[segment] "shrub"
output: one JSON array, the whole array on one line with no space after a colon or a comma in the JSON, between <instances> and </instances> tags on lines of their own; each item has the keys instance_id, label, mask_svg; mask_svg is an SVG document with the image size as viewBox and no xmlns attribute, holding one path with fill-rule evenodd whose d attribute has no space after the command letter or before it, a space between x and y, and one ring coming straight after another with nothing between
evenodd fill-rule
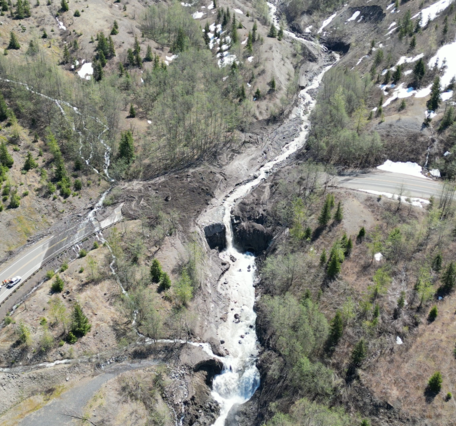
<instances>
[{"instance_id":1,"label":"shrub","mask_svg":"<svg viewBox=\"0 0 456 426\"><path fill-rule=\"evenodd\" d=\"M64 282L62 278L58 275L56 275L55 280L52 285L51 288L52 291L56 293L64 291L63 290L64 286Z\"/></svg>"},{"instance_id":2,"label":"shrub","mask_svg":"<svg viewBox=\"0 0 456 426\"><path fill-rule=\"evenodd\" d=\"M80 17L80 11L79 10L75 10L74 15L74 17Z\"/></svg>"},{"instance_id":3,"label":"shrub","mask_svg":"<svg viewBox=\"0 0 456 426\"><path fill-rule=\"evenodd\" d=\"M83 273L84 272L84 268L82 266L79 270L79 273Z\"/></svg>"},{"instance_id":4,"label":"shrub","mask_svg":"<svg viewBox=\"0 0 456 426\"><path fill-rule=\"evenodd\" d=\"M70 331L68 334L66 340L67 338L67 343L72 344L76 343L77 341L77 337Z\"/></svg>"},{"instance_id":5,"label":"shrub","mask_svg":"<svg viewBox=\"0 0 456 426\"><path fill-rule=\"evenodd\" d=\"M61 265L60 270L60 272L63 272L67 270L68 268L68 264L69 263L65 262Z\"/></svg>"},{"instance_id":6,"label":"shrub","mask_svg":"<svg viewBox=\"0 0 456 426\"><path fill-rule=\"evenodd\" d=\"M87 255L87 251L83 249L81 251L80 249L79 256L81 258L82 258L86 256Z\"/></svg>"},{"instance_id":7,"label":"shrub","mask_svg":"<svg viewBox=\"0 0 456 426\"><path fill-rule=\"evenodd\" d=\"M153 259L152 264L150 269L151 279L153 283L159 283L161 279L163 273L159 262L157 259Z\"/></svg>"},{"instance_id":8,"label":"shrub","mask_svg":"<svg viewBox=\"0 0 456 426\"><path fill-rule=\"evenodd\" d=\"M436 319L438 315L438 311L437 306L433 306L430 312L429 313L428 319L431 323L432 322Z\"/></svg>"},{"instance_id":9,"label":"shrub","mask_svg":"<svg viewBox=\"0 0 456 426\"><path fill-rule=\"evenodd\" d=\"M66 341L61 340L59 343L60 348L62 346L64 346L65 342Z\"/></svg>"},{"instance_id":10,"label":"shrub","mask_svg":"<svg viewBox=\"0 0 456 426\"><path fill-rule=\"evenodd\" d=\"M452 399L452 393L450 392L448 392L445 399L447 400L445 401L448 401Z\"/></svg>"},{"instance_id":11,"label":"shrub","mask_svg":"<svg viewBox=\"0 0 456 426\"><path fill-rule=\"evenodd\" d=\"M98 249L99 247L99 243L96 241L94 241L93 245L93 249Z\"/></svg>"},{"instance_id":12,"label":"shrub","mask_svg":"<svg viewBox=\"0 0 456 426\"><path fill-rule=\"evenodd\" d=\"M76 179L74 182L74 190L76 191L80 191L82 188L82 183L80 179Z\"/></svg>"},{"instance_id":13,"label":"shrub","mask_svg":"<svg viewBox=\"0 0 456 426\"><path fill-rule=\"evenodd\" d=\"M8 315L6 315L4 320L5 326L7 326L12 323L13 323L13 319Z\"/></svg>"},{"instance_id":14,"label":"shrub","mask_svg":"<svg viewBox=\"0 0 456 426\"><path fill-rule=\"evenodd\" d=\"M440 372L435 372L429 380L428 383L428 390L436 394L440 392L442 383L442 376Z\"/></svg>"},{"instance_id":15,"label":"shrub","mask_svg":"<svg viewBox=\"0 0 456 426\"><path fill-rule=\"evenodd\" d=\"M53 270L49 270L48 272L47 270L46 276L47 280L51 280L54 276L55 274Z\"/></svg>"},{"instance_id":16,"label":"shrub","mask_svg":"<svg viewBox=\"0 0 456 426\"><path fill-rule=\"evenodd\" d=\"M42 319L41 317L40 324L42 326L43 326L47 325L47 321L45 317L43 317Z\"/></svg>"}]
</instances>

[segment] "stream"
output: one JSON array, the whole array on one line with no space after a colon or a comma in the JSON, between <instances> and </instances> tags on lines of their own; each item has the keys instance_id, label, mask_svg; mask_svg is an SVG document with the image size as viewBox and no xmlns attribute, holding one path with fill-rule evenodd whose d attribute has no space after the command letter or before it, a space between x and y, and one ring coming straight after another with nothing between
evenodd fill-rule
<instances>
[{"instance_id":1,"label":"stream","mask_svg":"<svg viewBox=\"0 0 456 426\"><path fill-rule=\"evenodd\" d=\"M318 88L326 71L330 69L331 65L324 68L322 72L314 78L311 84L300 92L298 105L293 112L290 118L301 117L302 121L301 129L297 137L283 148L278 156L261 167L248 182L237 187L226 199L223 204L224 210L224 223L226 230L227 249L219 254L222 260L230 264L230 268L218 283L218 291L229 300L228 319L217 330L224 347L229 353L228 357L223 358L224 368L221 374L214 378L212 396L220 404L221 410L220 417L215 421L214 426L224 426L229 412L234 405L244 403L250 399L260 385L260 376L256 364L258 353L258 344L255 327L256 315L254 310L255 296L255 289L254 285L256 277L255 256L249 252L243 253L237 249L233 243L233 233L231 223L231 212L236 203L271 174L274 168L304 146L310 129L310 114L316 102L308 92Z\"/></svg>"}]
</instances>

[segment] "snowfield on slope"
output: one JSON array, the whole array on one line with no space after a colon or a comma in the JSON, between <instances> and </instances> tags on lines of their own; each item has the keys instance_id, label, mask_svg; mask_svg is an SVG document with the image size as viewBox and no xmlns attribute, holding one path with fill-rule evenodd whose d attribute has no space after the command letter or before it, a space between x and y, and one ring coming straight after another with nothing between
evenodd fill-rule
<instances>
[{"instance_id":1,"label":"snowfield on slope","mask_svg":"<svg viewBox=\"0 0 456 426\"><path fill-rule=\"evenodd\" d=\"M423 27L427 25L427 23L433 20L443 11L452 4L454 0L441 0L424 9L419 13L413 16L412 19L418 18L421 14L422 17L420 22L420 26Z\"/></svg>"}]
</instances>

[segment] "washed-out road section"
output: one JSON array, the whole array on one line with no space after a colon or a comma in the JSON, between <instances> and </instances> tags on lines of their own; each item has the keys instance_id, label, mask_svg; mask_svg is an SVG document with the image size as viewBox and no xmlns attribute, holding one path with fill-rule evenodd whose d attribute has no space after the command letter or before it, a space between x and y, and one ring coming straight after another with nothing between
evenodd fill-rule
<instances>
[{"instance_id":1,"label":"washed-out road section","mask_svg":"<svg viewBox=\"0 0 456 426\"><path fill-rule=\"evenodd\" d=\"M3 265L0 265L0 282L19 275L22 279L20 283L9 289L4 284L0 289L0 304L2 304L12 293L45 264L64 251L74 246L78 243L94 233L98 232L122 219L121 208L123 206L118 206L107 218L100 222L95 219L87 219L76 225L41 240L22 251Z\"/></svg>"}]
</instances>

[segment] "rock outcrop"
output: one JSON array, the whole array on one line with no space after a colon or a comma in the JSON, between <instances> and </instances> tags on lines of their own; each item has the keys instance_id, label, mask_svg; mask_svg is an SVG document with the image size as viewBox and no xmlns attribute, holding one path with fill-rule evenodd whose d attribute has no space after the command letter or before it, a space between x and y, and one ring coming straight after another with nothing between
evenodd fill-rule
<instances>
[{"instance_id":1,"label":"rock outcrop","mask_svg":"<svg viewBox=\"0 0 456 426\"><path fill-rule=\"evenodd\" d=\"M212 249L217 249L221 251L226 248L226 228L224 224L220 223L215 223L205 227L204 230L205 236L209 246Z\"/></svg>"}]
</instances>

